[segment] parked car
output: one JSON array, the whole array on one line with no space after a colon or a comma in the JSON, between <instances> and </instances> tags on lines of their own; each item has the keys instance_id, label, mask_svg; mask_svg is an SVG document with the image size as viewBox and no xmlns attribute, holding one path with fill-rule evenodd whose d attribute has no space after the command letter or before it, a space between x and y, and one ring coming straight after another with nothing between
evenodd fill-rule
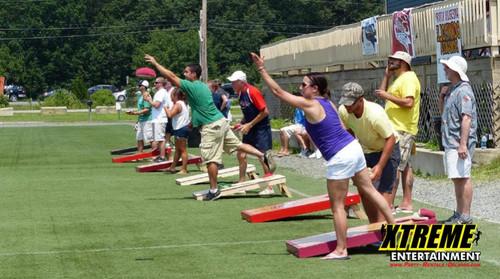
<instances>
[{"instance_id":1,"label":"parked car","mask_svg":"<svg viewBox=\"0 0 500 279\"><path fill-rule=\"evenodd\" d=\"M113 93L114 97L115 97L116 101L120 102L124 102L126 99L126 93L127 91L125 90L124 90L117 92Z\"/></svg>"},{"instance_id":2,"label":"parked car","mask_svg":"<svg viewBox=\"0 0 500 279\"><path fill-rule=\"evenodd\" d=\"M25 98L26 96L26 92L24 86L10 85L4 88L4 92L5 96L7 96L11 102L15 102L20 98Z\"/></svg>"},{"instance_id":3,"label":"parked car","mask_svg":"<svg viewBox=\"0 0 500 279\"><path fill-rule=\"evenodd\" d=\"M42 93L41 98L43 100L53 95L58 91L62 91L68 94L69 96L70 92L68 90L64 89L56 89L46 92L44 92Z\"/></svg>"},{"instance_id":4,"label":"parked car","mask_svg":"<svg viewBox=\"0 0 500 279\"><path fill-rule=\"evenodd\" d=\"M231 83L226 83L221 86L225 91L229 93L229 98L237 98L238 96L239 95L235 92L234 91L232 87Z\"/></svg>"},{"instance_id":5,"label":"parked car","mask_svg":"<svg viewBox=\"0 0 500 279\"><path fill-rule=\"evenodd\" d=\"M106 89L111 90L112 93L118 92L119 91L117 87L113 85L96 85L89 88L88 89L88 93L91 94L95 93L97 91L102 89Z\"/></svg>"}]
</instances>

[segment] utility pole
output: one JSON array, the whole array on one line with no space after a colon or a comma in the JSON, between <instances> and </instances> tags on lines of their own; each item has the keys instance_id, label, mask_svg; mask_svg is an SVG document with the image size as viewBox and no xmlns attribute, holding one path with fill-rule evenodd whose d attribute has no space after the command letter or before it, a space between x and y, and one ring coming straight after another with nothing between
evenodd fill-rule
<instances>
[{"instance_id":1,"label":"utility pole","mask_svg":"<svg viewBox=\"0 0 500 279\"><path fill-rule=\"evenodd\" d=\"M207 41L206 37L207 23L207 0L202 0L202 9L200 12L200 29L199 33L200 39L200 63L202 70L201 82L207 82L208 80L207 54Z\"/></svg>"}]
</instances>

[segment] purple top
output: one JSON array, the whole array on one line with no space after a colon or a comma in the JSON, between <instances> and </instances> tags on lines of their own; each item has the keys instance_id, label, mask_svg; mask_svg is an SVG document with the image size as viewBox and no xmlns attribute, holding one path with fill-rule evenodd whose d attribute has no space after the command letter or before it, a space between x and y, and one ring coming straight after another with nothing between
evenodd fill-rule
<instances>
[{"instance_id":1,"label":"purple top","mask_svg":"<svg viewBox=\"0 0 500 279\"><path fill-rule=\"evenodd\" d=\"M354 137L343 128L337 113L334 109L329 99L326 99L317 97L314 99L319 102L325 111L326 115L324 119L315 124L309 123L306 118L306 123L305 127L309 135L320 151L324 158L328 161L339 151L353 141Z\"/></svg>"}]
</instances>

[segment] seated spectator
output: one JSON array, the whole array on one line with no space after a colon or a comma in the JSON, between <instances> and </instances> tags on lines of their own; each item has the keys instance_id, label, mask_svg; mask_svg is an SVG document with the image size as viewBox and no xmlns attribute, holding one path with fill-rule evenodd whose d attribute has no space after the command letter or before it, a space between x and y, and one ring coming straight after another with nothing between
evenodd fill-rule
<instances>
[{"instance_id":1,"label":"seated spectator","mask_svg":"<svg viewBox=\"0 0 500 279\"><path fill-rule=\"evenodd\" d=\"M281 149L276 156L281 157L290 155L288 148L289 148L289 142L292 135L295 137L302 149L301 154L300 152L299 157L304 158L310 153L309 148L310 139L305 129L304 125L305 119L305 115L303 111L299 109L295 109L295 124L285 127L280 129L280 133Z\"/></svg>"}]
</instances>

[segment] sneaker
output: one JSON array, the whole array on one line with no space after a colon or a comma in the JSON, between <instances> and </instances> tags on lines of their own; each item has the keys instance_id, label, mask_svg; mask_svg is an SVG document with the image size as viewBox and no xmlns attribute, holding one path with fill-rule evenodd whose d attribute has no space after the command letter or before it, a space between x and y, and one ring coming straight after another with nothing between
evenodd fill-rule
<instances>
[{"instance_id":1,"label":"sneaker","mask_svg":"<svg viewBox=\"0 0 500 279\"><path fill-rule=\"evenodd\" d=\"M264 158L263 160L265 164L266 164L270 171L270 172L274 173L275 169L276 171L276 167L277 167L275 162L271 155L266 152L265 154L264 152Z\"/></svg>"},{"instance_id":2,"label":"sneaker","mask_svg":"<svg viewBox=\"0 0 500 279\"><path fill-rule=\"evenodd\" d=\"M224 164L220 163L222 164L217 163L218 170L221 170L225 168Z\"/></svg>"},{"instance_id":3,"label":"sneaker","mask_svg":"<svg viewBox=\"0 0 500 279\"><path fill-rule=\"evenodd\" d=\"M380 246L381 246L383 242L381 241L379 241L374 243L368 244L369 247L380 248Z\"/></svg>"},{"instance_id":4,"label":"sneaker","mask_svg":"<svg viewBox=\"0 0 500 279\"><path fill-rule=\"evenodd\" d=\"M205 197L204 196L203 201L212 201L216 200L221 197L222 193L221 194L220 190L218 190L214 193L213 193L209 191Z\"/></svg>"},{"instance_id":5,"label":"sneaker","mask_svg":"<svg viewBox=\"0 0 500 279\"><path fill-rule=\"evenodd\" d=\"M166 159L164 158L158 157L152 162L158 163L166 161Z\"/></svg>"},{"instance_id":6,"label":"sneaker","mask_svg":"<svg viewBox=\"0 0 500 279\"><path fill-rule=\"evenodd\" d=\"M302 149L302 150L298 156L300 158L306 158L308 151L307 149Z\"/></svg>"},{"instance_id":7,"label":"sneaker","mask_svg":"<svg viewBox=\"0 0 500 279\"><path fill-rule=\"evenodd\" d=\"M463 214L460 214L459 218L456 220L457 224L472 224L473 220L471 217Z\"/></svg>"},{"instance_id":8,"label":"sneaker","mask_svg":"<svg viewBox=\"0 0 500 279\"><path fill-rule=\"evenodd\" d=\"M267 194L267 196L272 195L275 193L274 190L275 189L270 189L270 190L267 188L262 191L258 193L258 194L262 196L266 196Z\"/></svg>"},{"instance_id":9,"label":"sneaker","mask_svg":"<svg viewBox=\"0 0 500 279\"><path fill-rule=\"evenodd\" d=\"M439 221L439 223L444 224L452 224L456 223L456 221L460 216L461 214L455 211L454 210L454 214L452 216L445 220Z\"/></svg>"}]
</instances>

